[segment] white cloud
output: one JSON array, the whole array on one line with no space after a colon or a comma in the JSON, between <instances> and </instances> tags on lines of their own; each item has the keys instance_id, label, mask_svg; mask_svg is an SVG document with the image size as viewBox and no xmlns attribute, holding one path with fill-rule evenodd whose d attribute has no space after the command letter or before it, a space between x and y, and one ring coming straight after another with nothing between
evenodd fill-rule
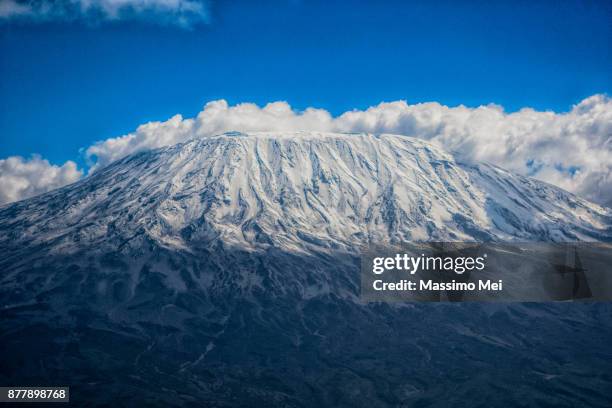
<instances>
[{"instance_id":1,"label":"white cloud","mask_svg":"<svg viewBox=\"0 0 612 408\"><path fill-rule=\"evenodd\" d=\"M286 102L278 102L270 103L262 108L248 102L229 107L225 100L218 100L206 104L203 110L193 119L183 119L182 115L177 115L164 122L152 122L139 126L135 132L115 138L111 138L95 144L86 150L87 157L91 160L95 157L95 166L103 166L128 154L139 151L175 144L199 136L209 136L233 130L243 131L292 130L329 130L333 125L333 118L326 110L309 108L302 112L294 112Z\"/></svg>"},{"instance_id":2,"label":"white cloud","mask_svg":"<svg viewBox=\"0 0 612 408\"><path fill-rule=\"evenodd\" d=\"M15 201L37 195L73 182L78 180L83 174L72 161L68 161L61 166L53 165L38 156L34 156L28 160L18 156L14 156L4 159L0 159L0 204Z\"/></svg>"},{"instance_id":3,"label":"white cloud","mask_svg":"<svg viewBox=\"0 0 612 408\"><path fill-rule=\"evenodd\" d=\"M527 108L514 113L505 113L502 107L493 105L470 108L462 106L448 107L435 102L410 105L403 101L384 103L362 110L349 111L334 119L327 110L310 108L303 111L294 111L286 102L275 102L262 107L248 103L230 106L223 100L209 102L195 119L183 119L179 114L164 122L153 122L142 125L133 133L99 142L88 148L85 153L95 164L94 169L133 152L174 144L196 137L212 135L227 131L275 131L308 130L353 132L393 133L418 137L429 140L457 153L465 160L488 161L518 173L535 177L581 195L594 201L608 205L612 204L612 99L603 95L594 95L581 102L566 113L542 112Z\"/></svg>"},{"instance_id":4,"label":"white cloud","mask_svg":"<svg viewBox=\"0 0 612 408\"><path fill-rule=\"evenodd\" d=\"M0 0L0 19L17 19L36 21L84 20L88 22L96 22L126 19L141 19L164 24L173 24L188 28L196 24L208 21L209 14L206 0Z\"/></svg>"}]
</instances>

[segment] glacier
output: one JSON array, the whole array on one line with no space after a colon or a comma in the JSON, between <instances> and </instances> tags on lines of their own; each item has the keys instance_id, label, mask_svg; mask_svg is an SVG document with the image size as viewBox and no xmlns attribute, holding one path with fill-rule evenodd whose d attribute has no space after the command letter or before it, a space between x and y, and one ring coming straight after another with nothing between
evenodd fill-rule
<instances>
[{"instance_id":1,"label":"glacier","mask_svg":"<svg viewBox=\"0 0 612 408\"><path fill-rule=\"evenodd\" d=\"M26 200L0 207L0 328L0 346L4 351L0 383L71 385L76 404L92 406L122 403L187 406L447 406L455 404L501 406L531 404L609 406L612 331L611 306L605 303L487 304L368 304L359 299L359 250L365 245L418 241L537 242L612 241L612 211L543 182L513 174L490 163L466 163L435 145L407 136L302 132L231 132L127 156L71 185Z\"/></svg>"}]
</instances>

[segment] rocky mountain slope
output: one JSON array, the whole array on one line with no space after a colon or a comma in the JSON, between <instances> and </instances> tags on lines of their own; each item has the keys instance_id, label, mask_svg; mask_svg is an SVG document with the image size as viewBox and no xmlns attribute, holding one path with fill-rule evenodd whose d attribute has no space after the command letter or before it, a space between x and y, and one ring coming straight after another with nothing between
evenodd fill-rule
<instances>
[{"instance_id":1,"label":"rocky mountain slope","mask_svg":"<svg viewBox=\"0 0 612 408\"><path fill-rule=\"evenodd\" d=\"M447 406L467 401L471 405L508 406L517 402L514 390L521 389L520 403L537 405L543 399L556 406L581 404L607 406L612 333L608 304L505 305L367 304L359 300L359 250L362 245L407 241L612 241L612 210L588 202L551 185L514 175L489 164L464 164L434 146L412 138L387 135L307 133L230 133L128 156L70 186L0 208L0 347L3 351L0 384L70 385L76 403L111 404L138 404L194 406L395 406L400 405Z\"/></svg>"}]
</instances>

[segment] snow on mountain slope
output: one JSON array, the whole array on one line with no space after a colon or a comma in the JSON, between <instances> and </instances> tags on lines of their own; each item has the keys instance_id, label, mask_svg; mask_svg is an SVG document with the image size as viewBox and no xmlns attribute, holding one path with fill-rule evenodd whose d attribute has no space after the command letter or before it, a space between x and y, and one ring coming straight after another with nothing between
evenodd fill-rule
<instances>
[{"instance_id":1,"label":"snow on mountain slope","mask_svg":"<svg viewBox=\"0 0 612 408\"><path fill-rule=\"evenodd\" d=\"M164 247L185 250L217 240L243 247L279 247L286 250L302 251L306 248L349 249L362 244L419 240L610 240L612 236L612 211L589 202L548 184L515 175L490 165L468 165L457 162L451 155L428 143L409 137L386 135L313 133L228 133L214 137L197 139L178 145L129 156L77 183L35 198L0 208L0 242L4 245L36 245L51 243L57 250L70 252L84 245L120 246L135 245L143 239L151 239Z\"/></svg>"}]
</instances>

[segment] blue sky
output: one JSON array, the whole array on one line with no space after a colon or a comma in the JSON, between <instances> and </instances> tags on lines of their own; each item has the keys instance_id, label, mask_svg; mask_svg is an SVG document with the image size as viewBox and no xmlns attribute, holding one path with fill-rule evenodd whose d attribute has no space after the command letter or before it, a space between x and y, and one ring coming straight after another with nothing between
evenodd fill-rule
<instances>
[{"instance_id":1,"label":"blue sky","mask_svg":"<svg viewBox=\"0 0 612 408\"><path fill-rule=\"evenodd\" d=\"M261 105L276 100L288 101L293 108L321 107L336 115L354 108L363 109L383 101L406 100L410 103L434 101L451 106L497 103L512 111L528 106L541 110L567 111L585 97L598 93L612 93L612 2L539 2L535 1L487 2L483 1L395 2L274 1L270 2L213 1L208 6L207 23L199 22L188 28L149 20L118 19L110 22L94 22L77 19L40 21L9 19L0 23L0 156L40 154L55 164L70 159L83 163L79 150L97 141L132 131L137 125L153 120L164 120L179 112L187 117L195 115L207 101L223 98L231 104L250 101Z\"/></svg>"}]
</instances>

